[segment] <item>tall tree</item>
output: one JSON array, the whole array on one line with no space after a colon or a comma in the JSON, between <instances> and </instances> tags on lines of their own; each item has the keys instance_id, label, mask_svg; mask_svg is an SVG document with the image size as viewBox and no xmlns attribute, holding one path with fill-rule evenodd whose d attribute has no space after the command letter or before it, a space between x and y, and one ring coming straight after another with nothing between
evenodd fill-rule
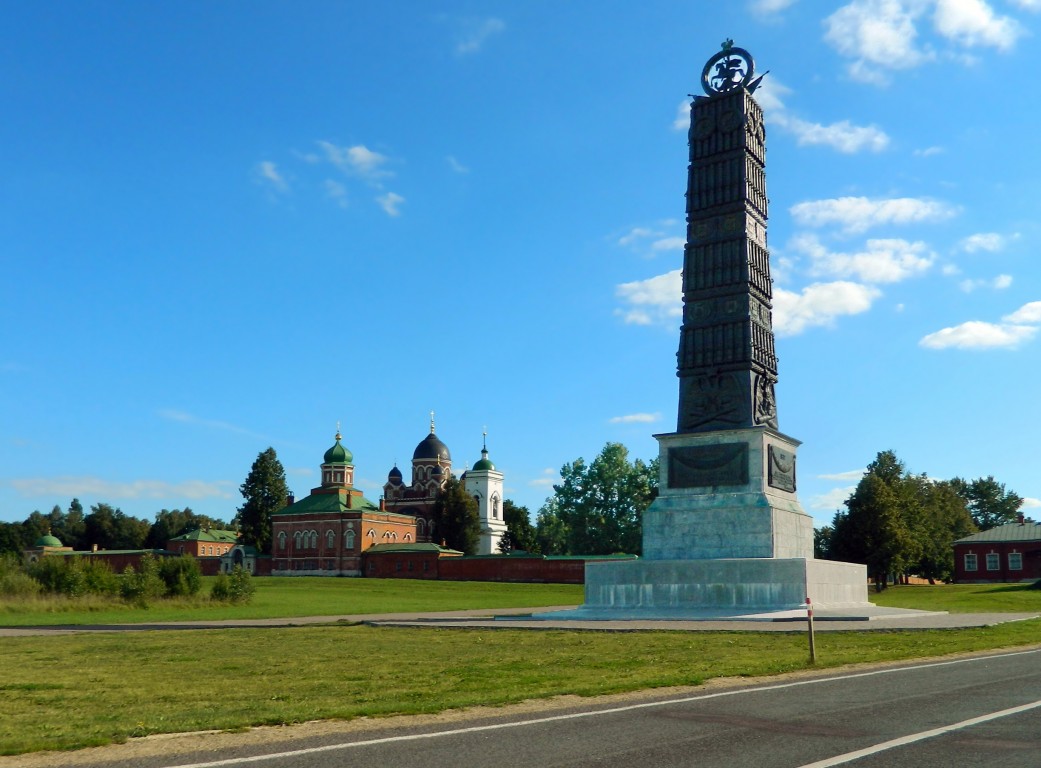
<instances>
[{"instance_id":1,"label":"tall tree","mask_svg":"<svg viewBox=\"0 0 1041 768\"><path fill-rule=\"evenodd\" d=\"M506 553L513 551L523 551L531 553L539 553L539 547L535 527L531 524L530 513L527 507L516 505L512 500L506 499L503 502L503 518L508 530L500 540L499 551Z\"/></svg>"},{"instance_id":2,"label":"tall tree","mask_svg":"<svg viewBox=\"0 0 1041 768\"><path fill-rule=\"evenodd\" d=\"M569 554L607 554L623 552L639 554L642 548L642 515L658 493L658 460L629 462L627 449L622 444L609 442L588 466L582 458L561 467L561 483L554 485L554 504L552 508L566 532L566 549Z\"/></svg>"},{"instance_id":3,"label":"tall tree","mask_svg":"<svg viewBox=\"0 0 1041 768\"><path fill-rule=\"evenodd\" d=\"M548 498L538 512L536 522L536 537L539 552L545 555L562 555L568 553L568 528L561 518L559 512L559 505L555 496Z\"/></svg>"},{"instance_id":4,"label":"tall tree","mask_svg":"<svg viewBox=\"0 0 1041 768\"><path fill-rule=\"evenodd\" d=\"M1023 498L1011 490L1006 491L1005 485L996 481L993 475L968 482L961 478L955 478L950 481L953 488L964 500L975 524L980 530L986 530L1003 524L1016 522Z\"/></svg>"},{"instance_id":5,"label":"tall tree","mask_svg":"<svg viewBox=\"0 0 1041 768\"><path fill-rule=\"evenodd\" d=\"M227 524L220 520L196 513L188 507L181 510L177 509L171 510L163 509L157 513L148 533L147 544L150 548L160 549L165 548L169 539L197 530L208 528L215 529L227 529Z\"/></svg>"},{"instance_id":6,"label":"tall tree","mask_svg":"<svg viewBox=\"0 0 1041 768\"><path fill-rule=\"evenodd\" d=\"M468 494L462 483L456 477L450 477L443 488L438 494L432 512L432 518L434 523L435 537L441 540L450 548L458 550L468 555L476 554L480 536L480 523L478 506L476 500Z\"/></svg>"},{"instance_id":7,"label":"tall tree","mask_svg":"<svg viewBox=\"0 0 1041 768\"><path fill-rule=\"evenodd\" d=\"M272 533L272 514L286 506L288 491L284 469L273 448L270 447L257 456L245 481L240 487L240 491L245 500L243 506L238 509L236 520L244 542L255 546L259 552L270 554Z\"/></svg>"},{"instance_id":8,"label":"tall tree","mask_svg":"<svg viewBox=\"0 0 1041 768\"><path fill-rule=\"evenodd\" d=\"M954 570L953 541L975 532L976 528L963 500L950 482L929 480L924 474L907 480L915 486L919 502L915 528L919 543L919 559L911 567L916 574L933 582L937 580L947 581L952 578Z\"/></svg>"}]
</instances>

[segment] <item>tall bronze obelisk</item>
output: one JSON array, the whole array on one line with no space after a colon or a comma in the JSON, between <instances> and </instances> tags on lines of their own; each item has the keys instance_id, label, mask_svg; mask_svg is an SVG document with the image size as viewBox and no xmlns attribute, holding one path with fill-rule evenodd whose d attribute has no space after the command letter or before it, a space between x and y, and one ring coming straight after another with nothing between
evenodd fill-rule
<instances>
[{"instance_id":1,"label":"tall bronze obelisk","mask_svg":"<svg viewBox=\"0 0 1041 768\"><path fill-rule=\"evenodd\" d=\"M643 515L643 558L635 562L586 564L586 603L575 613L587 616L703 616L796 609L809 597L816 603L859 610L868 609L865 566L813 559L813 522L796 499L796 441L778 431L775 389L778 373L772 326L771 282L766 233L765 131L762 111L752 95L758 84L751 55L728 40L703 68L702 83L706 94L692 101L686 200L687 234L683 267L683 317L677 361L679 396L677 432L657 435L661 468L658 497Z\"/></svg>"}]
</instances>

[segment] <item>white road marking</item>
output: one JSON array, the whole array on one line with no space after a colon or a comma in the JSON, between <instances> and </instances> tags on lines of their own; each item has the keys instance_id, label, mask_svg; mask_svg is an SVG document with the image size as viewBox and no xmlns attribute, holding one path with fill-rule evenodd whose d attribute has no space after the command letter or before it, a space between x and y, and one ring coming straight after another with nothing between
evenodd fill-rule
<instances>
[{"instance_id":1,"label":"white road marking","mask_svg":"<svg viewBox=\"0 0 1041 768\"><path fill-rule=\"evenodd\" d=\"M262 754L258 755L187 764L174 764L163 768L218 768L222 766L240 765L287 757L293 757L383 744L407 742L536 725L546 723L621 713L638 710L797 687L945 666L1041 653L1041 649L1031 650L876 670L832 677L820 678L650 702L646 702L607 709L544 717L528 720L516 721L425 733L389 737ZM825 761L806 765L799 768L823 768L856 759L848 755L864 756L859 753L850 753L830 760L844 759L837 763ZM1003 712L964 722L970 724L1000 717ZM1004 712L1005 713L1041 706L1040 701ZM956 724L928 733L935 735L963 725ZM913 735L903 739L917 740L929 736ZM885 743L897 746L900 740ZM885 745L877 745L878 752Z\"/></svg>"},{"instance_id":2,"label":"white road marking","mask_svg":"<svg viewBox=\"0 0 1041 768\"><path fill-rule=\"evenodd\" d=\"M863 749L800 766L799 768L827 768L851 762L858 759L891 749L949 733L993 720L1041 707L1041 700L995 712L966 720L946 726L898 738Z\"/></svg>"}]
</instances>

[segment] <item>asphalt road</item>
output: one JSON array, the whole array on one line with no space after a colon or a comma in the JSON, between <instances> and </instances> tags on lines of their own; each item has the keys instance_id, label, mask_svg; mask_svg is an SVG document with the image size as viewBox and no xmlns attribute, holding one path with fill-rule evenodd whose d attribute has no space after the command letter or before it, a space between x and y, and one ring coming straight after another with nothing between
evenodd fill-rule
<instances>
[{"instance_id":1,"label":"asphalt road","mask_svg":"<svg viewBox=\"0 0 1041 768\"><path fill-rule=\"evenodd\" d=\"M943 768L959 765L1040 768L1041 752L1041 649L902 666L695 693L684 697L528 714L516 720L500 716L436 726L397 727L388 719L386 729L353 734L343 733L285 744L236 747L233 751L106 763L157 768L169 766L208 768L234 765L279 768L304 768L393 766L397 768L552 768L556 766L643 768L682 766L745 768L825 768L829 766Z\"/></svg>"}]
</instances>

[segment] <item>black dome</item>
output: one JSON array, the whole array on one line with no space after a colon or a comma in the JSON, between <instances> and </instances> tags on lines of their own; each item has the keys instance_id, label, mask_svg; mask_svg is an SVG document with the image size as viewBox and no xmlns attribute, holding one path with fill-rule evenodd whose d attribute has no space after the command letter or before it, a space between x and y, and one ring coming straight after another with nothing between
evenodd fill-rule
<instances>
[{"instance_id":1,"label":"black dome","mask_svg":"<svg viewBox=\"0 0 1041 768\"><path fill-rule=\"evenodd\" d=\"M451 461L450 453L446 445L432 432L416 446L413 456L413 460L433 460L440 459L444 461Z\"/></svg>"},{"instance_id":2,"label":"black dome","mask_svg":"<svg viewBox=\"0 0 1041 768\"><path fill-rule=\"evenodd\" d=\"M401 472L395 464L388 474L388 482L396 485L402 483L402 479L403 477Z\"/></svg>"}]
</instances>

